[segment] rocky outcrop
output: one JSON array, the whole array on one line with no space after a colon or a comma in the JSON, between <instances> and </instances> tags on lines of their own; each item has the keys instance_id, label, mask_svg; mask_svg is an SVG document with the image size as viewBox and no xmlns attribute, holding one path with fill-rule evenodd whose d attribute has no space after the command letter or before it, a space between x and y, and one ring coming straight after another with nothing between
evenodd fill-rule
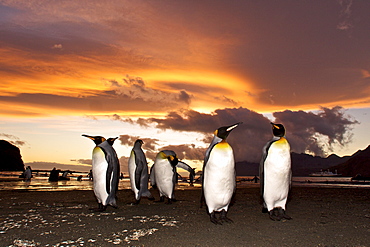
<instances>
[{"instance_id":1,"label":"rocky outcrop","mask_svg":"<svg viewBox=\"0 0 370 247\"><path fill-rule=\"evenodd\" d=\"M20 149L12 144L4 140L0 140L0 171L23 171L24 169L24 164L20 153Z\"/></svg>"}]
</instances>

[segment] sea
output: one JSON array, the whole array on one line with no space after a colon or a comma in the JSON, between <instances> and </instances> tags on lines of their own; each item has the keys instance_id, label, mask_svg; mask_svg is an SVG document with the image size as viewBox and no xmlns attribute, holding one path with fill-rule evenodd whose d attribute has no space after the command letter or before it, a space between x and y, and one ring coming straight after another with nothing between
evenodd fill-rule
<instances>
[{"instance_id":1,"label":"sea","mask_svg":"<svg viewBox=\"0 0 370 247\"><path fill-rule=\"evenodd\" d=\"M33 173L33 176L30 181L25 181L21 178L19 178L20 172L0 171L0 190L17 190L40 191L57 191L80 190L93 190L93 181L88 178L88 173L80 172L76 172L68 175L69 180L62 180L55 182L51 182L48 180L49 176L47 173ZM292 186L316 187L337 188L370 188L370 181L351 181L351 177L292 177ZM237 176L237 188L259 187L259 180L254 178L254 176ZM200 177L196 177L197 181L192 184L185 178L179 179L176 189L180 190L201 188ZM131 189L130 180L127 173L119 182L119 190Z\"/></svg>"}]
</instances>

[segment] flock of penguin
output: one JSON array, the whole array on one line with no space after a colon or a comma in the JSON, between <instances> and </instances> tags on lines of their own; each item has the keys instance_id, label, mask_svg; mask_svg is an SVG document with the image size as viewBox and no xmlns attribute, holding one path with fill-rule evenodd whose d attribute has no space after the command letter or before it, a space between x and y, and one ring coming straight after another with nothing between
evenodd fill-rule
<instances>
[{"instance_id":1,"label":"flock of penguin","mask_svg":"<svg viewBox=\"0 0 370 247\"><path fill-rule=\"evenodd\" d=\"M233 222L227 215L232 197L236 189L236 176L233 150L226 140L231 131L238 127L242 122L218 128L214 133L213 140L206 151L203 165L201 205L205 202L211 223L218 224ZM263 202L262 213L268 213L270 219L274 220L291 219L285 212L287 199L291 184L291 169L290 146L285 136L285 129L283 125L271 123L274 137L264 146L262 158L260 164L260 176L261 198ZM98 205L97 211L105 211L108 205L117 208L116 198L120 171L119 159L112 145L117 138L106 139L101 136L96 136L82 135L92 140L96 144L92 156L92 165L94 192ZM153 188L158 188L161 202L167 198L167 204L176 201L174 193L177 176L176 168L182 168L190 172L191 182L194 175L194 169L178 159L176 153L171 150L163 150L158 153L150 172L150 180ZM135 197L135 204L139 204L141 197L146 197L150 200L155 200L148 188L149 172L146 158L142 148L143 141L139 139L135 142L129 158L128 165L131 187Z\"/></svg>"}]
</instances>

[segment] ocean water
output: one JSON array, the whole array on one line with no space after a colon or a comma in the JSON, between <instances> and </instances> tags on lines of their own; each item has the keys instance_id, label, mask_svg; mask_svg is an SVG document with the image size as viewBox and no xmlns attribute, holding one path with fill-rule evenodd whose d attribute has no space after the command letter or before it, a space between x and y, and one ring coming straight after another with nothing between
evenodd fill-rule
<instances>
[{"instance_id":1,"label":"ocean water","mask_svg":"<svg viewBox=\"0 0 370 247\"><path fill-rule=\"evenodd\" d=\"M0 172L0 190L21 190L44 191L56 191L79 190L93 190L93 181L89 180L87 173L74 173L69 176L70 180L64 180L56 182L48 182L48 174L33 174L31 181L24 181L23 179L19 178L20 172ZM344 188L370 188L370 181L365 182L361 181L351 181L351 177L292 177L292 186L319 187ZM253 180L253 176L245 176L241 177L237 177L237 188L259 187L259 180L256 184ZM199 181L195 183L191 186L187 181L179 181L176 187L177 190L202 188ZM131 189L130 181L127 175L119 181L119 190L127 189ZM77 179L81 175L83 180L79 181Z\"/></svg>"},{"instance_id":2,"label":"ocean water","mask_svg":"<svg viewBox=\"0 0 370 247\"><path fill-rule=\"evenodd\" d=\"M20 172L14 172L0 171L0 190L21 190L44 191L56 191L79 190L93 190L93 181L88 179L88 173L74 173L68 176L69 180L61 180L56 182L52 182L48 181L48 174L43 173L37 174L33 173L33 176L30 181L25 181L21 178L19 178ZM131 189L130 180L127 173L124 178L119 181L119 190L127 189ZM191 187L188 182L179 181L175 189L192 189L200 187L200 183L196 183ZM78 181L77 178L82 175L82 180Z\"/></svg>"}]
</instances>

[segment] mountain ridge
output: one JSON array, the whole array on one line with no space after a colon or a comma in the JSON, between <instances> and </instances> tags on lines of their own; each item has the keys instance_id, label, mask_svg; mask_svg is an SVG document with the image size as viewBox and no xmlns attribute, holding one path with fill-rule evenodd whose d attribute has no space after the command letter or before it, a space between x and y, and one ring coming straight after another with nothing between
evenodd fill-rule
<instances>
[{"instance_id":1,"label":"mountain ridge","mask_svg":"<svg viewBox=\"0 0 370 247\"><path fill-rule=\"evenodd\" d=\"M335 154L332 154L325 158L318 156L313 156L309 154L301 153L300 154L292 152L291 154L292 166L292 176L309 176L310 173L317 172L321 170L329 170L333 172L336 171L344 176L354 176L360 174L363 176L370 176L370 144L366 149L357 151L349 156L345 156L341 157ZM259 175L259 163L244 161L236 162L236 170L237 176L252 176Z\"/></svg>"}]
</instances>

